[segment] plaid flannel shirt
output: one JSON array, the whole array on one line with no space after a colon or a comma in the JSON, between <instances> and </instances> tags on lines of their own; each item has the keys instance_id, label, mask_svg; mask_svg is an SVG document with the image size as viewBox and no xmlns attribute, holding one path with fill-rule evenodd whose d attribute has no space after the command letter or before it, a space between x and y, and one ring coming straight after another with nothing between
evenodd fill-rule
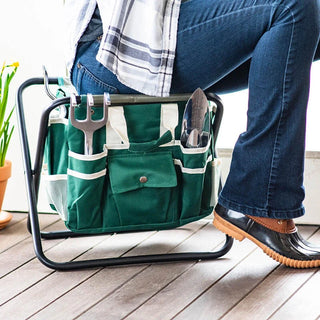
<instances>
[{"instance_id":1,"label":"plaid flannel shirt","mask_svg":"<svg viewBox=\"0 0 320 320\"><path fill-rule=\"evenodd\" d=\"M168 96L170 91L177 36L177 25L181 0L67 0L66 4L69 34L69 56L67 64L69 70L71 70L76 52L77 44L91 19L97 3L98 4L103 25L103 35L96 59L114 73L122 83L142 93L157 96Z\"/></svg>"}]
</instances>

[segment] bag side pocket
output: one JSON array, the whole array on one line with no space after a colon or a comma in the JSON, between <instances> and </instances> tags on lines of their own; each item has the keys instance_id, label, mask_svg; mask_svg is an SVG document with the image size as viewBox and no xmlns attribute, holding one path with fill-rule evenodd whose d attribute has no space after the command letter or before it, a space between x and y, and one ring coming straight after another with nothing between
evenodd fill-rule
<instances>
[{"instance_id":1,"label":"bag side pocket","mask_svg":"<svg viewBox=\"0 0 320 320\"><path fill-rule=\"evenodd\" d=\"M212 188L212 157L209 148L195 149L187 149L181 148L181 159L175 159L175 163L179 174L181 215L180 218L182 224L187 223L208 215L212 212L212 208L210 204Z\"/></svg>"},{"instance_id":2,"label":"bag side pocket","mask_svg":"<svg viewBox=\"0 0 320 320\"><path fill-rule=\"evenodd\" d=\"M68 215L66 205L67 172L68 152L68 146L66 137L67 125L68 121L64 118L54 118L50 119L46 141L44 155L44 163L42 169L44 183L50 208L58 212L62 220L66 220Z\"/></svg>"},{"instance_id":3,"label":"bag side pocket","mask_svg":"<svg viewBox=\"0 0 320 320\"><path fill-rule=\"evenodd\" d=\"M102 226L103 217L102 215L105 198L106 162L107 152L103 152L99 154L91 155L85 155L77 154L73 152L69 152L69 167L67 172L68 176L67 204L69 216L66 225L70 230L78 232L94 232Z\"/></svg>"}]
</instances>

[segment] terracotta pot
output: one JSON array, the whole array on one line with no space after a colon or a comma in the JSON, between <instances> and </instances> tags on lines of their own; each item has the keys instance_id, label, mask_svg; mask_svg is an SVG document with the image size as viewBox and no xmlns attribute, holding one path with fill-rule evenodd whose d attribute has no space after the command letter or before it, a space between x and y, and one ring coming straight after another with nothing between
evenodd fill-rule
<instances>
[{"instance_id":1,"label":"terracotta pot","mask_svg":"<svg viewBox=\"0 0 320 320\"><path fill-rule=\"evenodd\" d=\"M11 161L5 159L5 163L3 167L0 167L0 229L2 229L9 223L12 218L12 216L10 213L1 211L6 188L8 179L11 177L11 169L12 165Z\"/></svg>"}]
</instances>

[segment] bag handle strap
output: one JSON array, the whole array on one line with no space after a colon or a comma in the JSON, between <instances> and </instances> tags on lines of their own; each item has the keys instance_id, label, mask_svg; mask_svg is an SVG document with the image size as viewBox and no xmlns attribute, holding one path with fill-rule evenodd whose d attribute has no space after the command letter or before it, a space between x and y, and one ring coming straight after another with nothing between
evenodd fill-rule
<instances>
[{"instance_id":1,"label":"bag handle strap","mask_svg":"<svg viewBox=\"0 0 320 320\"><path fill-rule=\"evenodd\" d=\"M172 134L170 130L167 130L163 135L159 137L159 139L153 141L141 143L130 143L129 151L136 152L149 152L155 149L160 146L170 142L171 140L172 142Z\"/></svg>"},{"instance_id":2,"label":"bag handle strap","mask_svg":"<svg viewBox=\"0 0 320 320\"><path fill-rule=\"evenodd\" d=\"M120 149L129 149L129 151L138 152L146 152L156 148L161 145L168 143L174 140L174 135L175 129L178 124L178 120L179 114L178 105L174 103L168 104L161 104L160 134L159 139L153 141L142 143L130 143L129 141L126 121L123 107L109 107L108 120L106 128L106 142L107 148Z\"/></svg>"}]
</instances>

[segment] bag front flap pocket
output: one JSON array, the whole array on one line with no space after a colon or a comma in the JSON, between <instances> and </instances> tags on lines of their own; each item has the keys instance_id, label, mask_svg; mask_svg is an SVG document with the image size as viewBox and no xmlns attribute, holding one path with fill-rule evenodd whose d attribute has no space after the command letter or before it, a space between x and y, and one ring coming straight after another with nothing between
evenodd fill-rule
<instances>
[{"instance_id":1,"label":"bag front flap pocket","mask_svg":"<svg viewBox=\"0 0 320 320\"><path fill-rule=\"evenodd\" d=\"M160 188L175 187L177 184L177 179L171 152L163 152L159 153L155 153L139 155L128 155L109 157L109 172L111 188L113 193L122 193L146 187L153 188Z\"/></svg>"}]
</instances>

